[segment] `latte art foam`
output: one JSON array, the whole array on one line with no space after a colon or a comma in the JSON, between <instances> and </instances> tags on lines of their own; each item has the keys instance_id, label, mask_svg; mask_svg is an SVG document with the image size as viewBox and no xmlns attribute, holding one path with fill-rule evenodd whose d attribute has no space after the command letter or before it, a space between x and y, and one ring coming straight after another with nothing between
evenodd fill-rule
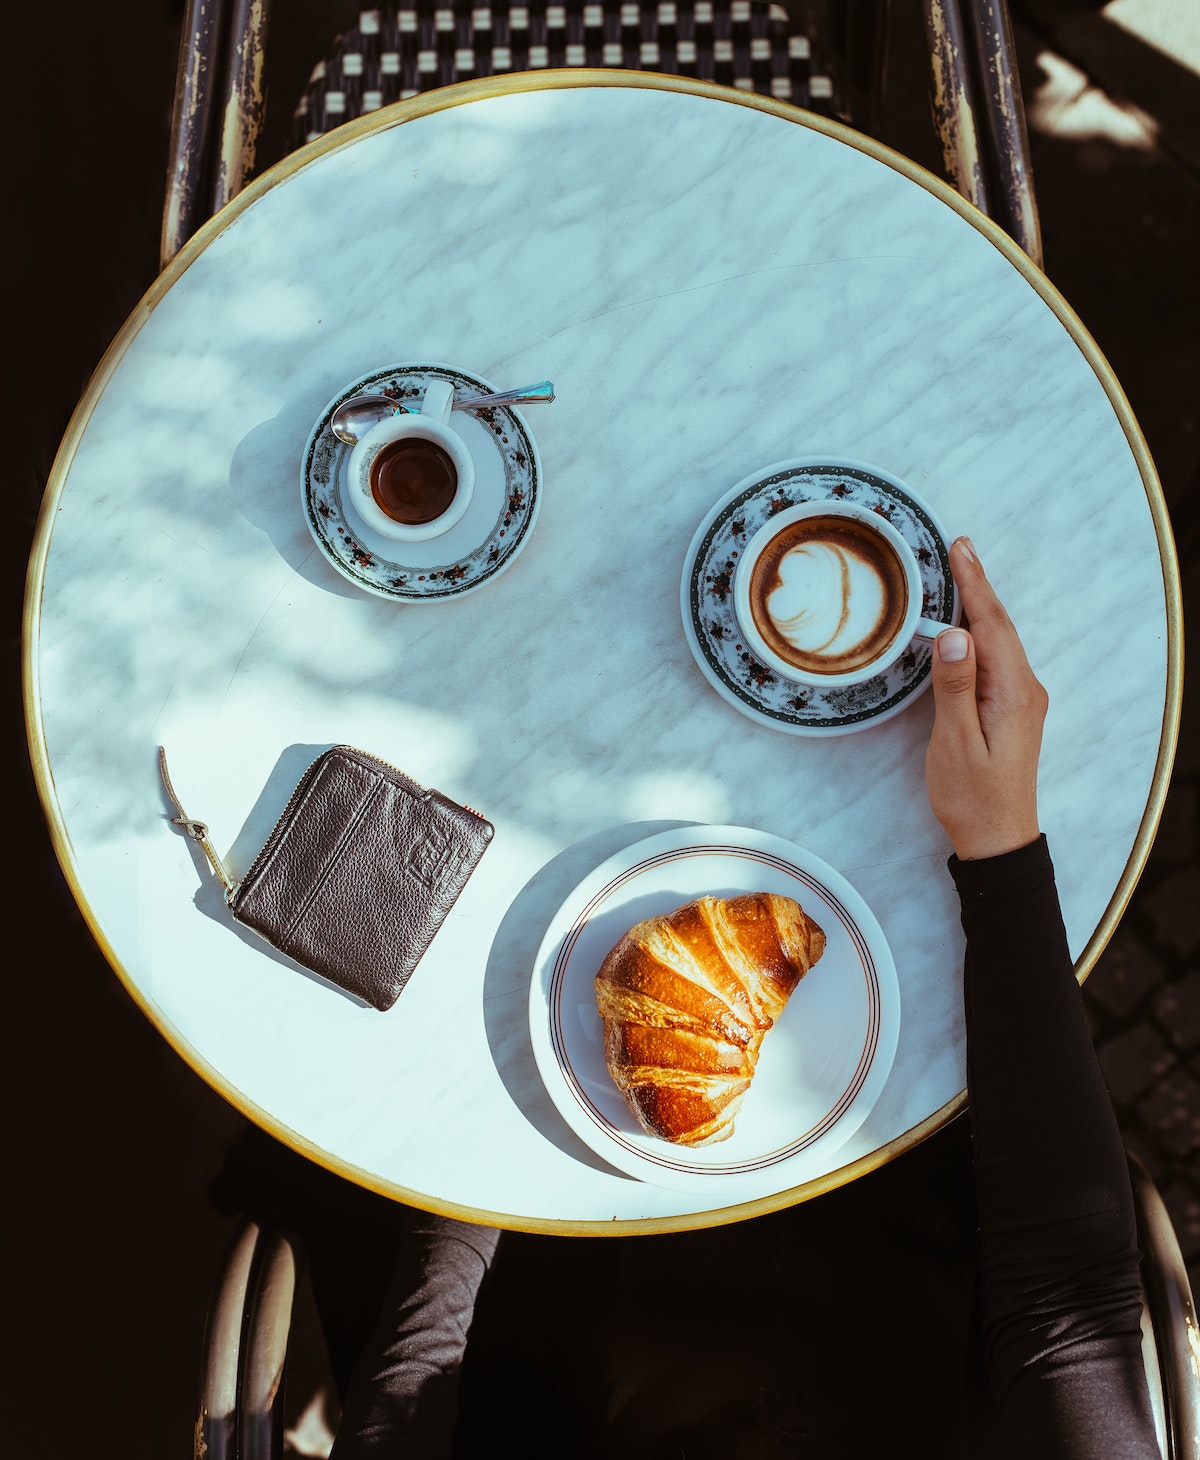
<instances>
[{"instance_id":1,"label":"latte art foam","mask_svg":"<svg viewBox=\"0 0 1200 1460\"><path fill-rule=\"evenodd\" d=\"M903 623L908 603L907 582L903 567L888 542L855 519L832 515L807 518L783 528L767 545L753 568L749 599L755 624L768 647L784 661L810 673L838 674L856 671L882 655L892 644Z\"/></svg>"}]
</instances>

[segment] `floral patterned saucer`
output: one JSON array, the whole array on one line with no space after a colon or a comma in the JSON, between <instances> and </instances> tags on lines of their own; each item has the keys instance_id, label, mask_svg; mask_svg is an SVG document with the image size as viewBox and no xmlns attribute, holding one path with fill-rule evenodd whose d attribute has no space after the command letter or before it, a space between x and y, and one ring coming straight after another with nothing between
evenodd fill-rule
<instances>
[{"instance_id":1,"label":"floral patterned saucer","mask_svg":"<svg viewBox=\"0 0 1200 1460\"><path fill-rule=\"evenodd\" d=\"M816 457L776 463L742 480L713 507L698 528L686 555L681 585L681 607L685 636L700 668L714 689L738 710L759 723L796 735L827 736L854 732L885 721L903 710L929 684L931 647L916 640L887 671L859 685L821 690L784 679L758 662L742 643L733 610L732 575L740 554L759 527L773 515L800 502L825 498L857 503L888 518L914 549L920 566L924 589L923 616L948 623L959 623L960 604L949 566L948 539L927 506L905 485L878 467L834 457Z\"/></svg>"},{"instance_id":2,"label":"floral patterned saucer","mask_svg":"<svg viewBox=\"0 0 1200 1460\"><path fill-rule=\"evenodd\" d=\"M347 398L367 391L419 405L426 385L435 378L450 380L458 394L489 393L497 388L482 378L443 364L417 363L379 369L346 386L325 406L308 439L302 461L302 498L307 524L319 548L337 571L362 590L399 602L418 603L458 598L485 585L511 564L531 535L540 503L542 475L537 449L522 419L511 406L455 412L452 419L475 461L476 479L472 502L461 522L442 536L423 542L402 544L372 532L345 508L345 470L352 448L333 435L329 423L335 409Z\"/></svg>"}]
</instances>

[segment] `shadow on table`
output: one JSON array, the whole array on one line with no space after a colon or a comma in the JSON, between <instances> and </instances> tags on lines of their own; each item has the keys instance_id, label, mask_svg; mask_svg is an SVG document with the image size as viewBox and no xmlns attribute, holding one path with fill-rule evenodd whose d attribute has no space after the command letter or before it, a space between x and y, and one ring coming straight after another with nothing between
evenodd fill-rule
<instances>
[{"instance_id":1,"label":"shadow on table","mask_svg":"<svg viewBox=\"0 0 1200 1460\"><path fill-rule=\"evenodd\" d=\"M512 1099L533 1127L563 1152L591 1168L631 1180L599 1158L571 1131L552 1101L538 1072L524 1001L513 1001L511 969L529 969L534 979L542 978L537 956L550 923L571 890L612 855L652 835L693 823L675 820L625 823L603 830L568 847L539 870L516 897L501 922L488 957L484 990L487 1036L495 1065Z\"/></svg>"},{"instance_id":2,"label":"shadow on table","mask_svg":"<svg viewBox=\"0 0 1200 1460\"><path fill-rule=\"evenodd\" d=\"M249 868L288 804L291 794L310 765L323 753L332 748L333 742L319 743L296 743L283 750L231 845L225 843L219 832L214 832L214 844L229 869ZM261 955L365 1009L371 1005L289 957L232 916L225 902L224 889L214 875L198 842L187 838L199 883L193 902L199 912L217 922ZM173 818L176 810L163 790L162 799L165 817ZM221 846L228 845L228 852L220 852Z\"/></svg>"},{"instance_id":3,"label":"shadow on table","mask_svg":"<svg viewBox=\"0 0 1200 1460\"><path fill-rule=\"evenodd\" d=\"M307 527L300 478L306 445L317 415L300 401L291 399L277 414L246 432L236 446L229 468L228 507L271 541L281 558L300 578L342 598L362 598L364 591L338 573L315 543Z\"/></svg>"}]
</instances>

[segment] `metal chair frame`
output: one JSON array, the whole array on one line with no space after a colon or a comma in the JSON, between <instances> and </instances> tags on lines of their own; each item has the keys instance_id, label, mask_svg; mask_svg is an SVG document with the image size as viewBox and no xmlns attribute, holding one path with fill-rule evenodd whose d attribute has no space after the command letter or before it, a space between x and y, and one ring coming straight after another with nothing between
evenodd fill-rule
<instances>
[{"instance_id":1,"label":"metal chair frame","mask_svg":"<svg viewBox=\"0 0 1200 1460\"><path fill-rule=\"evenodd\" d=\"M160 267L164 267L203 222L236 196L253 173L257 143L265 115L266 95L264 76L270 0L186 0L170 136L167 185L160 245Z\"/></svg>"},{"instance_id":2,"label":"metal chair frame","mask_svg":"<svg viewBox=\"0 0 1200 1460\"><path fill-rule=\"evenodd\" d=\"M242 1218L235 1228L222 1263L207 1318L203 1348L201 1387L193 1435L194 1460L282 1460L284 1431L284 1381L294 1299L303 1265L302 1248L289 1233Z\"/></svg>"},{"instance_id":3,"label":"metal chair frame","mask_svg":"<svg viewBox=\"0 0 1200 1460\"><path fill-rule=\"evenodd\" d=\"M1168 1210L1159 1191L1142 1160L1127 1151L1135 1204L1139 1245L1142 1252L1144 1355L1164 1460L1200 1460L1200 1331L1186 1266Z\"/></svg>"},{"instance_id":4,"label":"metal chair frame","mask_svg":"<svg viewBox=\"0 0 1200 1460\"><path fill-rule=\"evenodd\" d=\"M1040 230L1012 27L1006 0L923 0L926 36L930 54L934 121L941 140L946 174L959 192L1006 231L1040 268L1042 261Z\"/></svg>"},{"instance_id":5,"label":"metal chair frame","mask_svg":"<svg viewBox=\"0 0 1200 1460\"><path fill-rule=\"evenodd\" d=\"M922 0L931 65L931 99L948 179L966 199L997 221L1040 267L1042 250L1026 126L1007 0ZM187 0L179 58L159 263L164 268L196 229L240 191L252 174L266 107L265 52L269 23L269 0ZM890 0L829 0L825 19L830 44L853 101L851 124L866 132L874 125L885 83ZM438 0L413 0L414 5L436 10ZM607 7L621 9L618 0L604 0ZM660 69L649 61L643 69Z\"/></svg>"}]
</instances>

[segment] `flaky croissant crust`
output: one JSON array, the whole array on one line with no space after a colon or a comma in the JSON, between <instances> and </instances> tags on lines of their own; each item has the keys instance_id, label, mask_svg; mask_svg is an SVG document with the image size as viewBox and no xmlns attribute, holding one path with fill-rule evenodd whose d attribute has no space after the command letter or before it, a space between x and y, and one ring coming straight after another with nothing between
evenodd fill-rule
<instances>
[{"instance_id":1,"label":"flaky croissant crust","mask_svg":"<svg viewBox=\"0 0 1200 1460\"><path fill-rule=\"evenodd\" d=\"M604 1027L604 1049L608 1070L644 1130L678 1145L699 1146L727 1138L756 1067L763 1038L780 1014L800 980L824 952L825 934L794 899L771 893L753 893L726 899L704 897L632 927L607 955L595 978L597 1005Z\"/></svg>"}]
</instances>

